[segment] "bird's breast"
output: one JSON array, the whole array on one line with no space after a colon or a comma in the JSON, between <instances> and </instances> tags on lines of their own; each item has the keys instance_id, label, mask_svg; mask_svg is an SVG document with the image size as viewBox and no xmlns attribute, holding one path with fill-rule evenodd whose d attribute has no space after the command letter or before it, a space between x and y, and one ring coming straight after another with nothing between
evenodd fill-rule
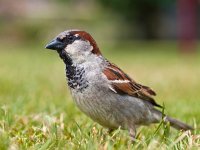
<instances>
[{"instance_id":1,"label":"bird's breast","mask_svg":"<svg viewBox=\"0 0 200 150\"><path fill-rule=\"evenodd\" d=\"M81 67L79 67L75 65L71 64L72 65L66 65L66 76L68 81L68 85L70 88L78 91L81 92L88 87L88 82L85 76L85 69Z\"/></svg>"}]
</instances>

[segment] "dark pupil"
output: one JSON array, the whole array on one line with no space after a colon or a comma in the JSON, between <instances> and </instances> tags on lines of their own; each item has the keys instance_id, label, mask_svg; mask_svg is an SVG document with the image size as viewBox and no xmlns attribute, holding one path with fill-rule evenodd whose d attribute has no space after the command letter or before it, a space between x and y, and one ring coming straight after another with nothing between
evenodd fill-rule
<instances>
[{"instance_id":1,"label":"dark pupil","mask_svg":"<svg viewBox=\"0 0 200 150\"><path fill-rule=\"evenodd\" d=\"M69 36L68 39L69 41L73 41L73 36Z\"/></svg>"},{"instance_id":2,"label":"dark pupil","mask_svg":"<svg viewBox=\"0 0 200 150\"><path fill-rule=\"evenodd\" d=\"M57 38L58 41L68 44L72 43L75 39L77 37L75 37L71 35L67 36L64 38L63 39Z\"/></svg>"}]
</instances>

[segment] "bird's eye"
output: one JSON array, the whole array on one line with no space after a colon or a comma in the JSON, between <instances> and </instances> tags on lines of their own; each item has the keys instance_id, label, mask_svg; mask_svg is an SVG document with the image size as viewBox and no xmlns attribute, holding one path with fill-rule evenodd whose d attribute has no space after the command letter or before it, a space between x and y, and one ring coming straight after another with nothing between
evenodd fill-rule
<instances>
[{"instance_id":1,"label":"bird's eye","mask_svg":"<svg viewBox=\"0 0 200 150\"><path fill-rule=\"evenodd\" d=\"M69 36L68 39L70 41L71 41L75 38L73 36Z\"/></svg>"}]
</instances>

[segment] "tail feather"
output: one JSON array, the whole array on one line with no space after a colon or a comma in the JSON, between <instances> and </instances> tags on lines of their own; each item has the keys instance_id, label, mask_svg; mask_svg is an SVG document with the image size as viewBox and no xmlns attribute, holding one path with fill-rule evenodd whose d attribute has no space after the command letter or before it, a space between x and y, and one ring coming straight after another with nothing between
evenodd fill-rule
<instances>
[{"instance_id":1,"label":"tail feather","mask_svg":"<svg viewBox=\"0 0 200 150\"><path fill-rule=\"evenodd\" d=\"M168 116L165 117L165 122L169 122L171 126L179 130L185 130L183 131L190 130L194 130L194 128L192 126L188 125L187 124L180 121L176 119L172 118Z\"/></svg>"}]
</instances>

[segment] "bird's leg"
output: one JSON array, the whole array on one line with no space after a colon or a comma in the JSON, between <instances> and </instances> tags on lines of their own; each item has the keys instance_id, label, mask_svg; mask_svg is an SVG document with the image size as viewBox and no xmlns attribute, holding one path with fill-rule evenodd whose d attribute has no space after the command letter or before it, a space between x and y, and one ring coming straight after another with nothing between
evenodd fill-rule
<instances>
[{"instance_id":1,"label":"bird's leg","mask_svg":"<svg viewBox=\"0 0 200 150\"><path fill-rule=\"evenodd\" d=\"M114 130L114 129L109 128L108 131L109 136Z\"/></svg>"},{"instance_id":2,"label":"bird's leg","mask_svg":"<svg viewBox=\"0 0 200 150\"><path fill-rule=\"evenodd\" d=\"M135 141L136 139L136 128L132 126L132 127L129 128L129 134L132 141Z\"/></svg>"}]
</instances>

